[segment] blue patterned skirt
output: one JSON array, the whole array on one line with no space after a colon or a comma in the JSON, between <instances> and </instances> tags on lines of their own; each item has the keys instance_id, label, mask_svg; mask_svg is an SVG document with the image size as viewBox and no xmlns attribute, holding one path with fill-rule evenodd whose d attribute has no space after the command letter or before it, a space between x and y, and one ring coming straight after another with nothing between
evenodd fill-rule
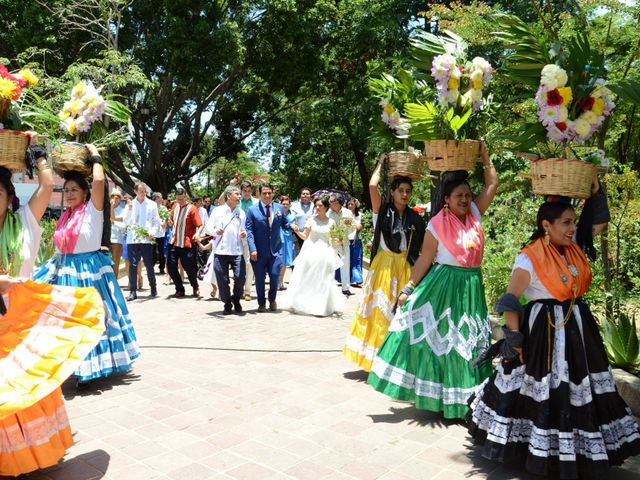
<instances>
[{"instance_id":1,"label":"blue patterned skirt","mask_svg":"<svg viewBox=\"0 0 640 480\"><path fill-rule=\"evenodd\" d=\"M131 368L133 362L140 354L134 330L125 300L112 268L113 263L107 251L96 251L87 253L55 255L35 271L34 280L56 285L83 287L95 287L99 292L105 305L105 331L99 342L74 373L82 381L105 377L116 371L125 371Z\"/></svg>"}]
</instances>

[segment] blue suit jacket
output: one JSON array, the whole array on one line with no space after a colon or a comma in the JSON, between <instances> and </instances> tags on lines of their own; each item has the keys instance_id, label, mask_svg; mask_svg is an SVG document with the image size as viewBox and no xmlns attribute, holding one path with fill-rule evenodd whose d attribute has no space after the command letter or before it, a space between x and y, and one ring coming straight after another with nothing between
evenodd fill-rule
<instances>
[{"instance_id":1,"label":"blue suit jacket","mask_svg":"<svg viewBox=\"0 0 640 480\"><path fill-rule=\"evenodd\" d=\"M272 224L269 226L266 219L266 210L260 201L257 204L249 208L246 213L246 225L247 239L250 252L257 252L259 257L263 255L279 256L282 244L281 237L281 230L288 230L290 227L284 213L283 207L279 204L272 202L270 212L272 219Z\"/></svg>"}]
</instances>

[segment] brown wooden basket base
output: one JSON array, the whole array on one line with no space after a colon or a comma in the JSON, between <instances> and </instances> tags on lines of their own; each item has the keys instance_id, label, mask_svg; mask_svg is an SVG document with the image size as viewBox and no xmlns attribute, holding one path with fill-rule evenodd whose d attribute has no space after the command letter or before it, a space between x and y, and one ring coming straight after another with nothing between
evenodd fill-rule
<instances>
[{"instance_id":1,"label":"brown wooden basket base","mask_svg":"<svg viewBox=\"0 0 640 480\"><path fill-rule=\"evenodd\" d=\"M29 143L29 138L24 132L9 130L0 130L0 165L14 172L26 171L26 166L25 157L27 148Z\"/></svg>"},{"instance_id":2,"label":"brown wooden basket base","mask_svg":"<svg viewBox=\"0 0 640 480\"><path fill-rule=\"evenodd\" d=\"M67 142L56 146L55 146L51 153L53 168L60 176L64 176L64 172L71 171L75 171L80 173L85 176L89 176L91 173L91 169L83 162L88 155L85 145L73 142Z\"/></svg>"},{"instance_id":3,"label":"brown wooden basket base","mask_svg":"<svg viewBox=\"0 0 640 480\"><path fill-rule=\"evenodd\" d=\"M597 166L588 162L576 159L552 158L548 159L542 159L531 162L531 173L527 173L519 174L520 176L531 179L533 192L540 195L559 195L579 199L587 199L591 194L591 187L595 176L597 172Z\"/></svg>"},{"instance_id":4,"label":"brown wooden basket base","mask_svg":"<svg viewBox=\"0 0 640 480\"><path fill-rule=\"evenodd\" d=\"M439 172L461 170L473 170L480 157L480 141L474 140L465 140L461 141L449 140L433 140L431 141L425 141L425 155L430 170Z\"/></svg>"}]
</instances>

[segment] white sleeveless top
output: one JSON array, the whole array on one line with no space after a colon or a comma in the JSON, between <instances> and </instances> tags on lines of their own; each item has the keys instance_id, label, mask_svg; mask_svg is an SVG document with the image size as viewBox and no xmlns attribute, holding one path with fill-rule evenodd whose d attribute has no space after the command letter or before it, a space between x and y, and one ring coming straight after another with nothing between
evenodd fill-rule
<instances>
[{"instance_id":1,"label":"white sleeveless top","mask_svg":"<svg viewBox=\"0 0 640 480\"><path fill-rule=\"evenodd\" d=\"M103 211L98 211L89 199L85 212L84 218L81 226L80 231L73 253L85 253L99 250L102 242L103 222ZM58 249L55 250L60 253Z\"/></svg>"}]
</instances>

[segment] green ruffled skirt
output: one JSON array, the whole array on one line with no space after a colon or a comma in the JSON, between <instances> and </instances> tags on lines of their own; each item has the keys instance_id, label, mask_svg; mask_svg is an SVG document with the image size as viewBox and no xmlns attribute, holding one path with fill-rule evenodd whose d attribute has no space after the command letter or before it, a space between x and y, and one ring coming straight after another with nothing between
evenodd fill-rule
<instances>
[{"instance_id":1,"label":"green ruffled skirt","mask_svg":"<svg viewBox=\"0 0 640 480\"><path fill-rule=\"evenodd\" d=\"M403 307L399 308L390 326L383 343L374 360L368 382L377 390L395 399L413 401L418 409L443 412L445 418L463 418L468 410L467 401L477 388L491 373L492 368L489 362L479 367L471 367L470 363L490 345L491 334L480 267L468 268L439 264L435 264L416 288Z\"/></svg>"}]
</instances>

